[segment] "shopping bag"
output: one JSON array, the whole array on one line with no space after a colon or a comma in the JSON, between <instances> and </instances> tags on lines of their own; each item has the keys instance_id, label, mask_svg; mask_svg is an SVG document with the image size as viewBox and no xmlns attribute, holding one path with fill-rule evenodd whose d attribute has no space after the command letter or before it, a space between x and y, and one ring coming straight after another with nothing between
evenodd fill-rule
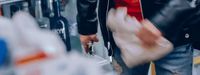
<instances>
[{"instance_id":1,"label":"shopping bag","mask_svg":"<svg viewBox=\"0 0 200 75\"><path fill-rule=\"evenodd\" d=\"M137 19L128 15L127 14L127 8L123 7L121 7L116 9L111 9L108 14L107 21L107 25L110 29L112 31L114 40L116 44L120 49L121 50L121 54L122 58L127 66L129 67L133 67L138 65L143 64L148 62L157 60L165 56L171 52L173 48L173 47L172 43L168 41L168 40L163 37L159 38L156 42L156 45L152 47L147 48L141 45L142 43L138 37L136 36L136 32L139 31L142 26L137 20Z\"/></svg>"}]
</instances>

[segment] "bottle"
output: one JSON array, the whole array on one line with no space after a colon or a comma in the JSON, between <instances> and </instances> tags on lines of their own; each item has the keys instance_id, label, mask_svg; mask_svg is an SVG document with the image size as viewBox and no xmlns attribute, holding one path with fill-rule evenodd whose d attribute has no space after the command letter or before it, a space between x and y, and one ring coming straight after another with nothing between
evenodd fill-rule
<instances>
[{"instance_id":1,"label":"bottle","mask_svg":"<svg viewBox=\"0 0 200 75\"><path fill-rule=\"evenodd\" d=\"M35 9L35 17L38 23L40 28L49 29L50 28L49 19L43 16L42 7L41 8L42 4L41 6L41 0L37 0L34 2L36 2L35 6L36 4Z\"/></svg>"},{"instance_id":2,"label":"bottle","mask_svg":"<svg viewBox=\"0 0 200 75\"><path fill-rule=\"evenodd\" d=\"M68 20L61 15L60 10L60 4L59 0L52 0L53 6L53 14L50 15L50 29L55 32L59 34L60 38L61 37L65 44L67 48L67 51L70 51L71 49L70 39L68 25L69 27Z\"/></svg>"}]
</instances>

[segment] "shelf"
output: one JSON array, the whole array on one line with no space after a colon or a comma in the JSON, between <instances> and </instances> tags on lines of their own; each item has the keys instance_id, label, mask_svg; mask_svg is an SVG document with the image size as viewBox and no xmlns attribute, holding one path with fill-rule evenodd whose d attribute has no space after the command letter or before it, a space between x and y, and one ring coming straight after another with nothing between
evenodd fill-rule
<instances>
[{"instance_id":1,"label":"shelf","mask_svg":"<svg viewBox=\"0 0 200 75\"><path fill-rule=\"evenodd\" d=\"M22 0L0 0L0 5L7 4L15 2L24 1Z\"/></svg>"}]
</instances>

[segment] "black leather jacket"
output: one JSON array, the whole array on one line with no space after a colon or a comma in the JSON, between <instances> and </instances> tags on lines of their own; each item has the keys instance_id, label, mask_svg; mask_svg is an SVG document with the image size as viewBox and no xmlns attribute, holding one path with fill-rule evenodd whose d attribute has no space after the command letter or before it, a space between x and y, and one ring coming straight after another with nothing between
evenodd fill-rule
<instances>
[{"instance_id":1,"label":"black leather jacket","mask_svg":"<svg viewBox=\"0 0 200 75\"><path fill-rule=\"evenodd\" d=\"M185 44L190 43L191 40L193 36L197 35L198 34L194 34L194 29L193 31L190 29L195 28L200 28L200 26L196 24L200 23L200 19L196 21L197 18L199 19L200 11L198 15L194 15L198 10L199 4L199 0L142 0L142 5L144 17L148 19L162 32L164 36L174 44L174 46L179 46ZM97 29L98 21L99 18L100 25L105 43L107 47L109 42L111 45L115 46L112 36L108 29L106 27L106 16L109 9L113 7L115 3L111 0L99 0L98 16L96 12L97 4L97 0L78 0L77 2L78 14L77 18L78 24L78 30L80 34L86 35L93 34L97 33ZM97 19L97 16L100 17ZM196 19L192 19L195 17Z\"/></svg>"}]
</instances>

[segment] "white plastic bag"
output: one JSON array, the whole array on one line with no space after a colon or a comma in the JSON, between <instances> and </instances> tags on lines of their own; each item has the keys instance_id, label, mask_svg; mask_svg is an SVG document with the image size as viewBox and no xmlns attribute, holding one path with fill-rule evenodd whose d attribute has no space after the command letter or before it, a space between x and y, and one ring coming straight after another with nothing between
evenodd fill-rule
<instances>
[{"instance_id":1,"label":"white plastic bag","mask_svg":"<svg viewBox=\"0 0 200 75\"><path fill-rule=\"evenodd\" d=\"M3 67L2 69L0 66L0 74L7 75L13 74L16 75L113 75L111 71L110 73L107 69L104 69L104 65L106 68L111 67L109 63L110 62L106 63L102 61L103 59L99 57L95 58L89 58L84 56L77 53L66 53L65 51L66 49L63 42L62 41L57 34L47 30L43 30L39 29L38 25L32 16L27 13L23 12L18 12L14 15L13 19L9 19L1 17L0 18L0 37L5 39L8 43L11 56L11 61L12 63L8 69Z\"/></svg>"},{"instance_id":2,"label":"white plastic bag","mask_svg":"<svg viewBox=\"0 0 200 75\"><path fill-rule=\"evenodd\" d=\"M128 67L133 67L142 64L152 61L157 60L163 57L172 51L173 45L167 40L163 37L158 40L156 46L155 46L151 48L145 48L141 45L142 43L136 35L135 32L139 30L142 26L136 19L136 18L128 16L127 13L127 8L123 7L115 10L116 9L111 9L108 14L107 23L108 27L110 28L113 33L113 37L117 45L121 50L122 55L121 55L125 63Z\"/></svg>"},{"instance_id":3,"label":"white plastic bag","mask_svg":"<svg viewBox=\"0 0 200 75\"><path fill-rule=\"evenodd\" d=\"M4 17L0 17L0 37L5 39L5 40L8 44L11 59L14 65L20 61L23 60L27 59L34 56L36 57L36 56L40 57L41 55L41 54L46 56L55 58L66 54L66 49L63 42L62 41L56 33L52 32L49 30L41 30L38 26L37 22L35 20L32 16L25 12L17 12L13 17L13 19L9 19Z\"/></svg>"},{"instance_id":4,"label":"white plastic bag","mask_svg":"<svg viewBox=\"0 0 200 75\"><path fill-rule=\"evenodd\" d=\"M15 57L16 55L19 58L23 57L30 54L30 53L32 54L36 52L41 52L41 51L45 53L49 56L56 56L63 55L67 52L65 52L66 49L63 42L62 41L57 35L49 30L43 30L39 28L39 26L33 17L29 14L25 12L17 12L13 17L12 22L13 20L14 25L13 26L18 32L15 33L18 34L20 39L21 48L23 48L24 49L20 49L13 51Z\"/></svg>"},{"instance_id":5,"label":"white plastic bag","mask_svg":"<svg viewBox=\"0 0 200 75\"><path fill-rule=\"evenodd\" d=\"M5 39L6 43L7 41L9 45L9 47L13 47L14 45L18 45L19 43L18 33L17 35L16 32L17 32L16 29L15 30L14 25L12 21L12 20L9 19L4 17L0 17L0 37L4 39Z\"/></svg>"}]
</instances>

